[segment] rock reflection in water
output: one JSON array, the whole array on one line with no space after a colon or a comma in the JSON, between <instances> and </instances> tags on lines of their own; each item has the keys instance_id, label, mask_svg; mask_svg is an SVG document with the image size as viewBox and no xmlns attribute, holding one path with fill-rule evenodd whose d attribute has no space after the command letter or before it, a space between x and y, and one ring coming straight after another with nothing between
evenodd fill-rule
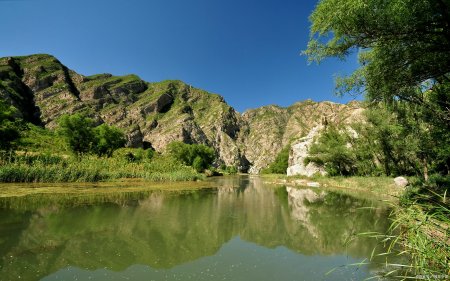
<instances>
[{"instance_id":1,"label":"rock reflection in water","mask_svg":"<svg viewBox=\"0 0 450 281\"><path fill-rule=\"evenodd\" d=\"M18 275L23 280L36 280L69 266L91 270L106 268L116 271L122 271L134 264L142 264L157 268L169 268L207 256L215 255L224 244L238 236L243 240L269 248L282 246L302 255L349 255L355 258L369 257L376 241L359 239L348 245L344 242L352 235L359 232L385 231L387 210L380 207L374 210L357 208L370 205L370 201L362 200L336 193L287 187L268 187L257 177L223 177L212 183L219 188L178 193L153 192L137 199L115 200L109 203L103 197L100 203L76 204L72 206L52 204L24 210L11 208L0 209L0 280L16 280Z\"/></svg>"},{"instance_id":2,"label":"rock reflection in water","mask_svg":"<svg viewBox=\"0 0 450 281\"><path fill-rule=\"evenodd\" d=\"M303 223L309 232L313 237L318 238L317 230L311 222L308 214L310 209L307 203L313 203L319 200L323 200L326 193L323 191L319 194L310 189L301 189L290 187L285 187L288 194L288 201L291 208L291 214L293 218Z\"/></svg>"}]
</instances>

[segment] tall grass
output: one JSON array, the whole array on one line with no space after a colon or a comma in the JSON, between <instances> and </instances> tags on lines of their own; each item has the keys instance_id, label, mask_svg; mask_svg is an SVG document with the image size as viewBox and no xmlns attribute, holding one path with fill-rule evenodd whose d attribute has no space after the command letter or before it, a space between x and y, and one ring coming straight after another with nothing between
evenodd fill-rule
<instances>
[{"instance_id":1,"label":"tall grass","mask_svg":"<svg viewBox=\"0 0 450 281\"><path fill-rule=\"evenodd\" d=\"M190 167L185 166L169 157L161 156L156 156L152 159L144 159L137 161L131 161L125 157L102 158L89 155L80 157L72 156L63 156L44 154L22 155L15 155L7 154L0 158L0 182L92 182L124 178L140 178L151 181L185 181L201 179L203 176Z\"/></svg>"},{"instance_id":2,"label":"tall grass","mask_svg":"<svg viewBox=\"0 0 450 281\"><path fill-rule=\"evenodd\" d=\"M407 256L409 260L408 264L403 265L399 273L403 272L402 276L413 276L417 279L434 280L450 280L450 233L449 229L450 223L450 213L449 209L443 206L437 207L437 210L433 212L427 211L429 206L419 203L414 203L409 206L402 208L398 208L393 212L394 219L391 227L393 231L398 231L399 235L391 241L402 250L401 254Z\"/></svg>"},{"instance_id":3,"label":"tall grass","mask_svg":"<svg viewBox=\"0 0 450 281\"><path fill-rule=\"evenodd\" d=\"M447 197L448 185L439 186L432 182L430 183L417 183L409 188L409 190L400 198L398 203L392 203L393 211L391 215L392 222L388 234L369 234L379 239L388 246L386 252L379 255L394 256L396 260L402 257L401 262L393 262L393 258L388 258L385 264L387 272L376 278L382 278L387 277L405 280L450 280L450 203Z\"/></svg>"}]
</instances>

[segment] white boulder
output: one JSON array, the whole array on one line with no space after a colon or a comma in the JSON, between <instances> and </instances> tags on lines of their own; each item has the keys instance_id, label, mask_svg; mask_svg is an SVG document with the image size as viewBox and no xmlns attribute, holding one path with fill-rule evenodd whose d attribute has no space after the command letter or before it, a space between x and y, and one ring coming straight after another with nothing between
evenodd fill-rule
<instances>
[{"instance_id":1,"label":"white boulder","mask_svg":"<svg viewBox=\"0 0 450 281\"><path fill-rule=\"evenodd\" d=\"M402 177L397 177L395 178L394 179L395 185L402 188L406 187L408 184L408 180L406 178Z\"/></svg>"}]
</instances>

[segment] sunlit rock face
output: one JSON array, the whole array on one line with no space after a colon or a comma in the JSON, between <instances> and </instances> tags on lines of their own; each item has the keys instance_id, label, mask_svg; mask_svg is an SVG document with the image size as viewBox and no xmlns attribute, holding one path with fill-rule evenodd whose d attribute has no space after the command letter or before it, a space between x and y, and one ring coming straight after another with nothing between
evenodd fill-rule
<instances>
[{"instance_id":1,"label":"sunlit rock face","mask_svg":"<svg viewBox=\"0 0 450 281\"><path fill-rule=\"evenodd\" d=\"M287 173L288 176L301 175L310 177L316 174L326 175L324 168L317 165L311 162L305 165L305 161L309 154L309 150L311 146L319 135L321 130L324 129L322 125L315 127L310 131L306 137L302 138L295 144L291 148L289 158Z\"/></svg>"},{"instance_id":2,"label":"sunlit rock face","mask_svg":"<svg viewBox=\"0 0 450 281\"><path fill-rule=\"evenodd\" d=\"M288 167L286 172L288 176L300 175L310 177L314 175L326 175L326 172L324 168L311 162L305 164L305 161L310 154L309 153L311 147L318 139L322 131L330 124L335 124L344 125L349 134L354 137L358 137L356 131L351 128L350 124L357 122L363 122L363 109L359 107L354 103L350 103L347 105L334 104L333 110L321 111L321 123L311 123L316 125L309 130L306 136L300 138L293 142L291 146L288 163Z\"/></svg>"},{"instance_id":3,"label":"sunlit rock face","mask_svg":"<svg viewBox=\"0 0 450 281\"><path fill-rule=\"evenodd\" d=\"M247 133L240 138L243 145L243 151L246 158L251 164L249 171L251 173L258 173L264 168L274 161L277 155L284 147L289 146L291 150L301 151L305 137L309 139L308 136L312 130L325 124L329 124L333 123L337 124L353 122L358 119L361 114L361 105L357 102L353 102L346 104L340 104L326 101L324 102L315 102L310 100L306 100L294 104L288 107L282 107L271 105L258 108L246 111L242 116L244 123L243 132ZM294 167L292 172L298 171L298 167ZM301 162L289 163L292 166ZM311 167L312 172L316 171Z\"/></svg>"}]
</instances>

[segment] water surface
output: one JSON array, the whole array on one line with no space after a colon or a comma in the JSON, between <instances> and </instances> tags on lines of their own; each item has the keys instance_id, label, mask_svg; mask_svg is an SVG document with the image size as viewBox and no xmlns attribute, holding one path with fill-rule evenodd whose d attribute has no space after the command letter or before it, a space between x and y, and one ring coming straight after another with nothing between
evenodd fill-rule
<instances>
[{"instance_id":1,"label":"water surface","mask_svg":"<svg viewBox=\"0 0 450 281\"><path fill-rule=\"evenodd\" d=\"M38 195L16 198L0 198L0 280L254 280L361 280L381 271L378 258L362 266L346 266L369 258L378 242L370 238L352 239L355 234L369 231L386 232L388 210L379 202L315 188L274 187L264 184L259 177L220 177L211 182L212 188L171 192L154 191L141 193L127 193L85 197Z\"/></svg>"}]
</instances>

